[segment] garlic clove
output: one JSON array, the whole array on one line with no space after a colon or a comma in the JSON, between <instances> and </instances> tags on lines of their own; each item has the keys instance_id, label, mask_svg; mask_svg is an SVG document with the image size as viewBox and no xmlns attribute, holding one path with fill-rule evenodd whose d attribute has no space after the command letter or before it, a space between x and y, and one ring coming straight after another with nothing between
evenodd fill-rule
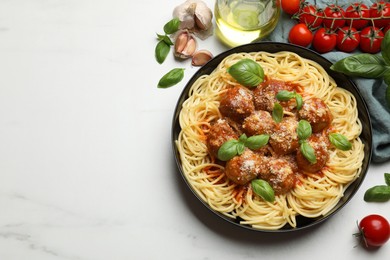
<instances>
[{"instance_id":1,"label":"garlic clove","mask_svg":"<svg viewBox=\"0 0 390 260\"><path fill-rule=\"evenodd\" d=\"M198 2L196 6L195 12L194 15L195 24L199 30L203 31L204 30L208 30L212 25L212 19L213 15L211 9L203 2Z\"/></svg>"},{"instance_id":2,"label":"garlic clove","mask_svg":"<svg viewBox=\"0 0 390 260\"><path fill-rule=\"evenodd\" d=\"M197 46L197 43L195 38L193 34L187 31L181 31L178 35L175 41L175 45L174 47L175 53L173 54L177 57L182 59L186 59L192 56L196 50Z\"/></svg>"},{"instance_id":3,"label":"garlic clove","mask_svg":"<svg viewBox=\"0 0 390 260\"><path fill-rule=\"evenodd\" d=\"M200 50L196 52L195 52L192 57L192 65L195 66L202 66L207 63L207 62L213 58L213 56L211 52L207 50Z\"/></svg>"}]
</instances>

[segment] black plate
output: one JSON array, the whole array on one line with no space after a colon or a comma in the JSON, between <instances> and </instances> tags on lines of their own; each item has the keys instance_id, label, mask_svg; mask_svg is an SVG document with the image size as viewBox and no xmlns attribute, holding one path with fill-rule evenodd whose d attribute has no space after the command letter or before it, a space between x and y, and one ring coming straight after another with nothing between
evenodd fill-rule
<instances>
[{"instance_id":1,"label":"black plate","mask_svg":"<svg viewBox=\"0 0 390 260\"><path fill-rule=\"evenodd\" d=\"M239 46L222 53L214 58L196 72L187 84L180 96L175 109L172 125L172 143L176 162L181 174L189 188L198 199L210 210L225 220L241 227L257 231L270 232L281 232L294 231L310 227L322 222L340 210L343 206L347 204L356 193L364 179L368 169L371 158L372 150L372 129L370 117L368 111L367 106L358 89L354 83L343 74L330 70L331 62L314 51L294 45L285 43L265 42L260 42ZM209 207L210 206L199 197L185 177L181 164L177 148L175 142L178 138L179 133L181 129L179 123L179 115L182 104L188 97L188 92L195 81L201 76L205 74L210 74L220 63L224 58L234 53L245 52L256 52L263 51L271 53L275 53L281 51L289 51L297 54L304 58L312 60L321 65L326 71L336 82L338 86L347 89L356 97L359 116L363 128L360 137L365 146L364 151L365 155L360 176L350 185L337 205L329 212L326 215L315 218L308 218L297 215L297 227L293 228L288 225L278 230L262 230L253 228L249 225L244 225L239 223L240 219L232 219L217 212Z\"/></svg>"}]
</instances>

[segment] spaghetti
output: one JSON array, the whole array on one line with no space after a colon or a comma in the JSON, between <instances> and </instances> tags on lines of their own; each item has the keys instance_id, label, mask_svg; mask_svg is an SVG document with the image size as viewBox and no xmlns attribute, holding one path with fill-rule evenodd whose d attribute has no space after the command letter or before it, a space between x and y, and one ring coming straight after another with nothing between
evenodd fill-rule
<instances>
[{"instance_id":1,"label":"spaghetti","mask_svg":"<svg viewBox=\"0 0 390 260\"><path fill-rule=\"evenodd\" d=\"M287 224L293 227L297 226L296 216L300 215L311 219L328 213L338 202L347 188L360 174L364 155L363 150L364 146L359 137L362 127L358 117L357 104L353 95L345 89L337 87L336 83L319 64L291 52L284 51L279 53L257 52L232 54L224 59L210 75L203 75L195 81L189 92L189 97L183 102L179 118L181 130L176 142L184 175L197 194L214 210L232 218L238 218L241 224L249 225L256 229L274 230L279 229ZM329 158L320 172L312 173L306 172L297 175L296 185L287 193L277 195L274 202L265 201L254 193L249 185L238 185L227 178L225 172L225 166L220 164L210 155L207 145L207 137L212 123L223 117L219 109L221 97L229 87L239 85L227 72L227 68L245 58L249 58L259 63L262 67L266 76L270 78L302 86L302 95L304 101L310 98L318 98L324 101L329 108L333 116L330 128L335 131L346 136L352 144L352 148L346 152L333 147L329 147Z\"/></svg>"}]
</instances>

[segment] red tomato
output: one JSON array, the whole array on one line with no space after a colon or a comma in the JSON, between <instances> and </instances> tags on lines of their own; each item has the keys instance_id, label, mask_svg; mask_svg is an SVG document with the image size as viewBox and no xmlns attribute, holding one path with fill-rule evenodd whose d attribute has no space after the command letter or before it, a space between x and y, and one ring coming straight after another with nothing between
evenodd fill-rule
<instances>
[{"instance_id":1,"label":"red tomato","mask_svg":"<svg viewBox=\"0 0 390 260\"><path fill-rule=\"evenodd\" d=\"M360 48L363 52L370 53L374 54L380 51L381 47L382 39L383 41L384 36L383 32L378 28L373 26L368 26L370 27L365 27L360 33Z\"/></svg>"},{"instance_id":2,"label":"red tomato","mask_svg":"<svg viewBox=\"0 0 390 260\"><path fill-rule=\"evenodd\" d=\"M360 41L360 37L359 33L355 28L351 28L347 26L340 28L337 32L337 37L336 46L338 50L345 52L351 52L355 50L359 45Z\"/></svg>"},{"instance_id":3,"label":"red tomato","mask_svg":"<svg viewBox=\"0 0 390 260\"><path fill-rule=\"evenodd\" d=\"M319 27L322 23L323 19L323 12L319 10L316 6L312 5L305 5L301 10L299 14L299 22L302 23L306 24L311 29Z\"/></svg>"},{"instance_id":4,"label":"red tomato","mask_svg":"<svg viewBox=\"0 0 390 260\"><path fill-rule=\"evenodd\" d=\"M345 25L345 19L343 19L345 15L345 12L340 6L333 4L327 6L324 10L324 16L323 23L324 27L332 29L339 28Z\"/></svg>"},{"instance_id":5,"label":"red tomato","mask_svg":"<svg viewBox=\"0 0 390 260\"><path fill-rule=\"evenodd\" d=\"M290 43L291 43L305 47L309 46L311 44L313 37L313 35L311 31L307 26L307 25L303 23L299 23L292 27L289 33L289 37L288 38Z\"/></svg>"},{"instance_id":6,"label":"red tomato","mask_svg":"<svg viewBox=\"0 0 390 260\"><path fill-rule=\"evenodd\" d=\"M281 3L282 10L286 13L290 15L293 15L298 12L300 7L301 1L302 0L282 0Z\"/></svg>"},{"instance_id":7,"label":"red tomato","mask_svg":"<svg viewBox=\"0 0 390 260\"><path fill-rule=\"evenodd\" d=\"M390 22L390 2L380 1L375 3L370 7L370 14L371 18L374 18L373 22L375 26L379 28L386 27ZM387 17L389 18L385 19L383 17ZM381 19L377 19L381 17L382 17Z\"/></svg>"},{"instance_id":8,"label":"red tomato","mask_svg":"<svg viewBox=\"0 0 390 260\"><path fill-rule=\"evenodd\" d=\"M378 247L384 244L389 240L390 236L390 225L388 221L382 216L374 214L365 217L361 220L358 226L359 228L359 233L355 235L362 237L366 247Z\"/></svg>"},{"instance_id":9,"label":"red tomato","mask_svg":"<svg viewBox=\"0 0 390 260\"><path fill-rule=\"evenodd\" d=\"M336 42L337 38L335 33L330 32L325 28L319 28L314 35L312 45L317 52L321 53L325 53L330 51L334 49L336 45Z\"/></svg>"},{"instance_id":10,"label":"red tomato","mask_svg":"<svg viewBox=\"0 0 390 260\"><path fill-rule=\"evenodd\" d=\"M365 5L361 3L352 3L346 8L345 15L348 18L352 18L350 19L346 19L346 24L350 26L352 22L352 27L358 30L363 28L367 26L369 22L369 20L361 19L355 19L358 18L370 18L370 9Z\"/></svg>"}]
</instances>

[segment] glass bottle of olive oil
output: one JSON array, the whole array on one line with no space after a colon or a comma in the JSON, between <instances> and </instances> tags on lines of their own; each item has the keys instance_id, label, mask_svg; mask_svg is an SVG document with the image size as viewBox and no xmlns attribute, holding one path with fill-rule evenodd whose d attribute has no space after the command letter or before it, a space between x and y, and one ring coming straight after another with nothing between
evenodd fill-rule
<instances>
[{"instance_id":1,"label":"glass bottle of olive oil","mask_svg":"<svg viewBox=\"0 0 390 260\"><path fill-rule=\"evenodd\" d=\"M275 28L278 22L280 14L280 0L216 0L215 8L214 12L217 26L216 31L219 38L226 44L232 47L252 42L263 38L270 34Z\"/></svg>"}]
</instances>

